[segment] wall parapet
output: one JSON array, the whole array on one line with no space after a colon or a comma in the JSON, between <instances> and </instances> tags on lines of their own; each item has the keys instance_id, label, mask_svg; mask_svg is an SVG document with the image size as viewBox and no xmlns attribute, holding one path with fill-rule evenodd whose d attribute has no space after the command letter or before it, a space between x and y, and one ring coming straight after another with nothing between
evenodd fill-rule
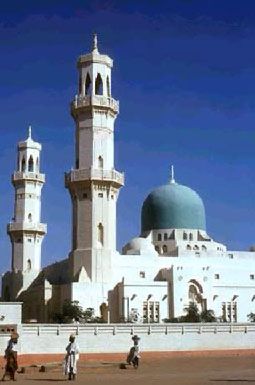
<instances>
[{"instance_id":1,"label":"wall parapet","mask_svg":"<svg viewBox=\"0 0 255 385\"><path fill-rule=\"evenodd\" d=\"M211 333L215 334L220 333L255 333L255 324L247 323L196 323L192 324L184 323L173 324L167 323L162 324L32 324L21 324L21 331L24 333L41 335L39 334L53 334L57 335L69 333L75 333L76 335L83 334L93 334L91 335L109 334L114 335L124 333L129 335L140 334L169 334L173 333L178 334L194 334Z\"/></svg>"},{"instance_id":2,"label":"wall parapet","mask_svg":"<svg viewBox=\"0 0 255 385\"><path fill-rule=\"evenodd\" d=\"M18 349L21 354L63 354L68 343L70 334L75 334L80 348L80 353L127 353L132 343L132 336L136 334L141 337L141 351L166 351L171 352L214 350L243 350L254 349L255 343L255 324L249 323L222 323L171 324L88 324L84 325L80 324L25 324L17 325L17 330L20 336L19 340ZM9 337L7 334L0 331L0 349L5 350Z\"/></svg>"}]
</instances>

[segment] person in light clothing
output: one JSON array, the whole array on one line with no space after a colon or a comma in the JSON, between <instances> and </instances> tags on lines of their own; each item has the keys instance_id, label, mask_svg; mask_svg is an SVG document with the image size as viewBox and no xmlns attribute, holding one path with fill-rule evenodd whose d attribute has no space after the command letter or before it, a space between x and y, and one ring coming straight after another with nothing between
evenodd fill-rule
<instances>
[{"instance_id":1,"label":"person in light clothing","mask_svg":"<svg viewBox=\"0 0 255 385\"><path fill-rule=\"evenodd\" d=\"M77 369L77 362L79 358L79 349L78 345L75 341L75 337L72 333L69 338L69 343L66 348L65 365L65 374L68 375L68 380L74 380L76 379Z\"/></svg>"}]
</instances>

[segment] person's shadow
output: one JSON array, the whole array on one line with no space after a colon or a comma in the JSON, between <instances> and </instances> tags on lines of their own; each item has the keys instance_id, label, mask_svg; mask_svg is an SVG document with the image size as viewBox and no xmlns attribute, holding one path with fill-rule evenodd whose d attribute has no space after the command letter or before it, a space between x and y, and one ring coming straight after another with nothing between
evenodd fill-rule
<instances>
[{"instance_id":1,"label":"person's shadow","mask_svg":"<svg viewBox=\"0 0 255 385\"><path fill-rule=\"evenodd\" d=\"M45 378L41 379L43 378L37 379L39 378L30 378L25 380L30 381L42 381L46 382L44 381L51 382L58 382L67 381L66 377L65 379L59 379Z\"/></svg>"},{"instance_id":2,"label":"person's shadow","mask_svg":"<svg viewBox=\"0 0 255 385\"><path fill-rule=\"evenodd\" d=\"M251 382L255 383L255 379L210 379L210 381L215 382Z\"/></svg>"}]
</instances>

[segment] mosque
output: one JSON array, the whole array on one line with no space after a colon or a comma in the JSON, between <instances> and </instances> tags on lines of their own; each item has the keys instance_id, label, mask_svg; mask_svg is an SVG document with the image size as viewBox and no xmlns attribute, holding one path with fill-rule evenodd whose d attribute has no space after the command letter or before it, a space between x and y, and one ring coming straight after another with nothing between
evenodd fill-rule
<instances>
[{"instance_id":1,"label":"mosque","mask_svg":"<svg viewBox=\"0 0 255 385\"><path fill-rule=\"evenodd\" d=\"M151 192L144 201L141 212L141 233L125 245L120 254L116 249L116 208L119 191L124 186L124 175L114 168L114 123L119 111L119 102L112 97L111 86L111 69L114 63L109 56L99 53L95 34L91 52L80 56L77 63L79 78L78 92L71 104L71 114L75 122L75 163L73 168L65 174L65 186L69 191L72 204L72 245L68 258L41 268L41 249L43 239L47 232L47 225L41 222L41 192L46 177L40 170L40 159L41 145L32 139L31 128L26 140L18 143L17 169L11 177L15 192L14 216L6 228L12 244L11 269L2 276L2 296L4 301L23 301L23 321L51 322L53 313L60 312L64 300L77 300L84 309L93 308L96 314L111 322L133 322L156 323L183 315L184 309L191 301L196 303L200 310L212 309L220 322L246 322L248 313L255 312L255 251L228 251L226 246L213 240L207 232L205 211L203 201L195 191L175 181L173 167L169 182Z\"/></svg>"}]
</instances>

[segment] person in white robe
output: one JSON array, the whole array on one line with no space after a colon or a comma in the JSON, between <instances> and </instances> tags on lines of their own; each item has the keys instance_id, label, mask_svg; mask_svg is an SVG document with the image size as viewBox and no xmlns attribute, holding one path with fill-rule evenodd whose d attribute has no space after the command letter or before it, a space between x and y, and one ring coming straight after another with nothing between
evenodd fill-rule
<instances>
[{"instance_id":1,"label":"person in white robe","mask_svg":"<svg viewBox=\"0 0 255 385\"><path fill-rule=\"evenodd\" d=\"M74 380L76 379L77 369L77 362L79 358L79 349L78 345L75 341L75 335L71 334L69 338L69 343L66 348L66 353L65 360L64 364L65 374L68 375L68 380Z\"/></svg>"}]
</instances>

